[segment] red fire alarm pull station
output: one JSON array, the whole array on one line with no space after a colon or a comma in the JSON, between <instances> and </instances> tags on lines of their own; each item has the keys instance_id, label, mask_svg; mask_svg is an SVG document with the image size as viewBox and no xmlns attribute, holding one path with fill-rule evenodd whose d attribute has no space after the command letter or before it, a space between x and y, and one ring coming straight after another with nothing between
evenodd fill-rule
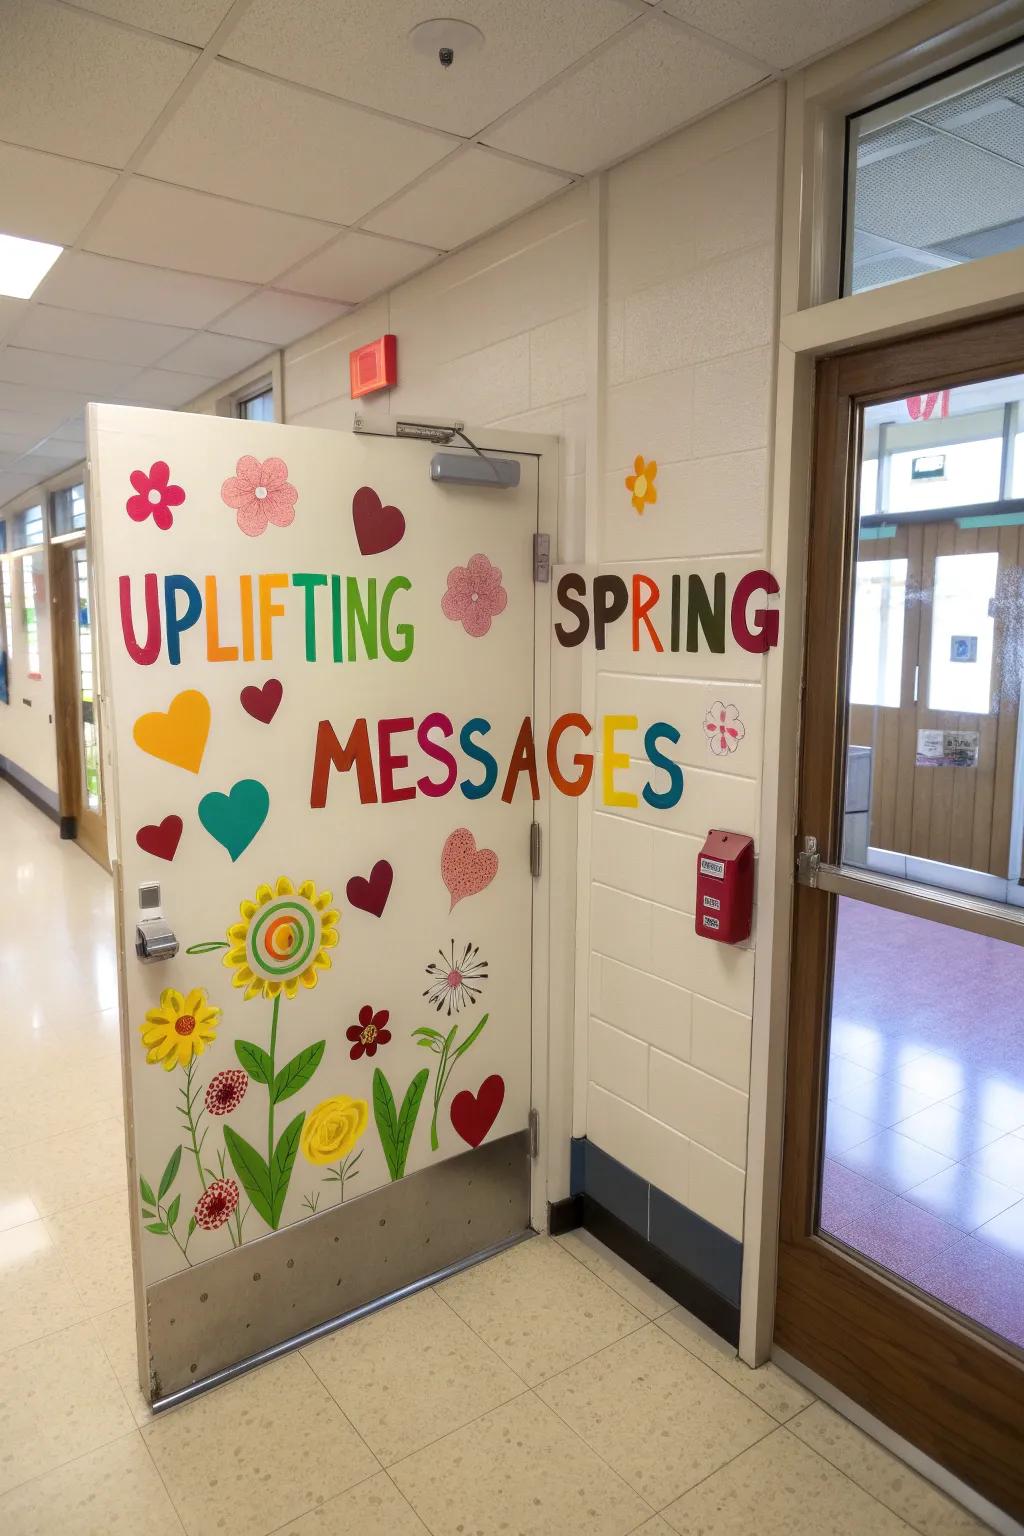
<instances>
[{"instance_id":1,"label":"red fire alarm pull station","mask_svg":"<svg viewBox=\"0 0 1024 1536\"><path fill-rule=\"evenodd\" d=\"M397 337L392 334L387 334L350 352L350 393L352 400L397 384Z\"/></svg>"},{"instance_id":2,"label":"red fire alarm pull station","mask_svg":"<svg viewBox=\"0 0 1024 1536\"><path fill-rule=\"evenodd\" d=\"M754 875L754 845L750 836L733 832L710 830L698 858L695 929L698 935L724 943L735 944L747 939L751 933Z\"/></svg>"}]
</instances>

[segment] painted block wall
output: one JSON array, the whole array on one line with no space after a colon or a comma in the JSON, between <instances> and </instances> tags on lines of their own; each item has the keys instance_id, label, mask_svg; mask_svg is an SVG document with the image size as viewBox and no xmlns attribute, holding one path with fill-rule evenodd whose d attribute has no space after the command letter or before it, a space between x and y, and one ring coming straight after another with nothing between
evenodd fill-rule
<instances>
[{"instance_id":1,"label":"painted block wall","mask_svg":"<svg viewBox=\"0 0 1024 1536\"><path fill-rule=\"evenodd\" d=\"M761 565L767 544L768 454L775 341L781 90L771 86L729 106L607 173L601 191L579 186L285 351L285 419L350 431L354 406L348 395L348 350L388 330L399 336L399 387L362 405L385 414L459 416L471 423L560 435L559 562L595 559L606 569L659 571L684 561L709 574ZM587 927L576 975L577 1003L588 1023L576 1040L573 1129L732 1237L742 1237L755 946L731 951L697 938L693 929L695 858L711 825L757 834L761 771L764 660L732 647L722 657L640 654L613 642L584 686L584 713L633 713L678 724L687 789L674 812L608 809L583 800L592 863L578 920ZM736 704L747 732L737 753L713 758L703 730L704 713L718 700ZM637 517L623 482L637 453L658 461L658 504Z\"/></svg>"}]
</instances>

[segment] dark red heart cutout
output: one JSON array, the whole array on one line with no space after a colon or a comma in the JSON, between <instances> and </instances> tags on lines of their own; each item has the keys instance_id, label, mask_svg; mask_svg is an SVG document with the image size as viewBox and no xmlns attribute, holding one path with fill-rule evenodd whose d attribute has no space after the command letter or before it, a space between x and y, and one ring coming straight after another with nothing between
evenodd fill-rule
<instances>
[{"instance_id":1,"label":"dark red heart cutout","mask_svg":"<svg viewBox=\"0 0 1024 1536\"><path fill-rule=\"evenodd\" d=\"M468 1090L460 1091L451 1102L450 1113L452 1124L458 1135L472 1147L478 1147L491 1129L501 1108L505 1093L505 1086L502 1076L495 1074L486 1078L475 1096Z\"/></svg>"},{"instance_id":2,"label":"dark red heart cutout","mask_svg":"<svg viewBox=\"0 0 1024 1536\"><path fill-rule=\"evenodd\" d=\"M396 507L382 504L380 497L372 488L365 486L355 492L352 504L353 525L360 550L365 557L389 550L399 543L404 536L406 525L404 514Z\"/></svg>"},{"instance_id":3,"label":"dark red heart cutout","mask_svg":"<svg viewBox=\"0 0 1024 1536\"><path fill-rule=\"evenodd\" d=\"M262 723L269 724L274 718L283 696L283 685L278 679L272 678L261 687L254 685L245 686L241 691L240 698L241 705L249 715Z\"/></svg>"},{"instance_id":4,"label":"dark red heart cutout","mask_svg":"<svg viewBox=\"0 0 1024 1536\"><path fill-rule=\"evenodd\" d=\"M359 876L350 877L346 887L346 892L349 902L355 907L379 918L382 914L391 890L393 879L393 868L387 860L378 860L373 867L369 879Z\"/></svg>"},{"instance_id":5,"label":"dark red heart cutout","mask_svg":"<svg viewBox=\"0 0 1024 1536\"><path fill-rule=\"evenodd\" d=\"M143 826L136 834L137 844L143 851L161 859L172 861L175 856L183 830L182 818L176 815L168 815L160 823Z\"/></svg>"}]
</instances>

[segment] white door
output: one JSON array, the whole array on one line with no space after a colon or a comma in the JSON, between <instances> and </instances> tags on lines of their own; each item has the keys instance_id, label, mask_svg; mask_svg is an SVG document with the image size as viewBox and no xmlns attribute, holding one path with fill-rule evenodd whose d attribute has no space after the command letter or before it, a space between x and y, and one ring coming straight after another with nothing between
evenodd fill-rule
<instances>
[{"instance_id":1,"label":"white door","mask_svg":"<svg viewBox=\"0 0 1024 1536\"><path fill-rule=\"evenodd\" d=\"M530 1175L524 1135L531 1102L531 774L509 770L523 723L533 715L534 639L532 536L537 526L537 459L523 456L518 489L473 489L430 482L430 443L100 405L91 408L90 452L113 767L112 803L124 955L121 1006L128 1069L139 1294L148 1304L154 1393L166 1396L345 1308L327 1293L326 1268L358 1221L364 1276L338 1294L364 1300L375 1255L367 1201L382 1201L379 1226L394 1245L413 1203L387 1205L399 1181L451 1163L434 1233L418 1230L411 1268L429 1274L450 1252L463 1177L494 1143L510 1149L512 1226L525 1227ZM214 1298L217 1278L254 1270L238 1252L270 1236L256 1280L279 1242L301 1257L306 1289L253 1302L245 1331L207 1326L182 1343L180 1316L194 1292ZM158 884L160 913L181 945L175 957L147 962L135 954L141 888ZM235 1312L248 1308L235 1280L221 1290ZM468 1253L483 1245L472 1232L457 1239ZM432 1184L415 1201L419 1229Z\"/></svg>"}]
</instances>

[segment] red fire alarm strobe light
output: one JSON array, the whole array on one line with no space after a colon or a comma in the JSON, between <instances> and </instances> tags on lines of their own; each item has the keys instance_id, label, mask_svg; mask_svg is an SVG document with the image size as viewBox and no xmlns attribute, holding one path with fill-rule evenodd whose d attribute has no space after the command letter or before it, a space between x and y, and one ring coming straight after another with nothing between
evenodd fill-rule
<instances>
[{"instance_id":1,"label":"red fire alarm strobe light","mask_svg":"<svg viewBox=\"0 0 1024 1536\"><path fill-rule=\"evenodd\" d=\"M387 334L350 352L350 397L355 399L397 384L397 337L392 334Z\"/></svg>"},{"instance_id":2,"label":"red fire alarm strobe light","mask_svg":"<svg viewBox=\"0 0 1024 1536\"><path fill-rule=\"evenodd\" d=\"M749 937L752 924L754 857L753 839L748 835L711 829L698 857L695 928L698 935L724 943L735 944Z\"/></svg>"}]
</instances>

